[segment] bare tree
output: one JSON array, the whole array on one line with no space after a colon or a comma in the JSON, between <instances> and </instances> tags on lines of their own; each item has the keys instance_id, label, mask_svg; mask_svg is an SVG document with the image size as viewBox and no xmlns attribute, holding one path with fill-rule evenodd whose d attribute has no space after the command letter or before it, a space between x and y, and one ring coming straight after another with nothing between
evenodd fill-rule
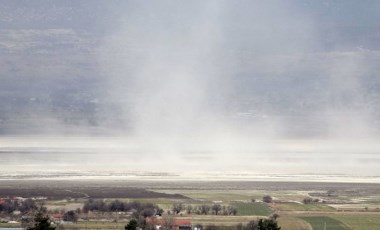
<instances>
[{"instance_id":1,"label":"bare tree","mask_svg":"<svg viewBox=\"0 0 380 230\"><path fill-rule=\"evenodd\" d=\"M276 221L280 216L278 213L274 213L269 217L272 219Z\"/></svg>"},{"instance_id":2,"label":"bare tree","mask_svg":"<svg viewBox=\"0 0 380 230\"><path fill-rule=\"evenodd\" d=\"M263 197L263 202L268 203L272 203L273 199L270 195L266 195L264 196Z\"/></svg>"},{"instance_id":3,"label":"bare tree","mask_svg":"<svg viewBox=\"0 0 380 230\"><path fill-rule=\"evenodd\" d=\"M163 229L168 230L172 229L173 226L175 222L175 218L173 216L169 215L165 215L164 217L163 215Z\"/></svg>"},{"instance_id":4,"label":"bare tree","mask_svg":"<svg viewBox=\"0 0 380 230\"><path fill-rule=\"evenodd\" d=\"M237 213L237 208L232 206L228 206L227 209L228 215L236 215Z\"/></svg>"},{"instance_id":5,"label":"bare tree","mask_svg":"<svg viewBox=\"0 0 380 230\"><path fill-rule=\"evenodd\" d=\"M303 203L305 204L309 204L313 203L313 199L309 197L307 197L303 199Z\"/></svg>"},{"instance_id":6,"label":"bare tree","mask_svg":"<svg viewBox=\"0 0 380 230\"><path fill-rule=\"evenodd\" d=\"M207 215L208 214L210 210L210 206L206 205L202 205L199 207L200 209L201 214Z\"/></svg>"},{"instance_id":7,"label":"bare tree","mask_svg":"<svg viewBox=\"0 0 380 230\"><path fill-rule=\"evenodd\" d=\"M193 209L192 205L188 205L186 208L187 214L191 214Z\"/></svg>"},{"instance_id":8,"label":"bare tree","mask_svg":"<svg viewBox=\"0 0 380 230\"><path fill-rule=\"evenodd\" d=\"M217 216L218 214L222 209L222 206L219 204L214 204L212 207L212 209Z\"/></svg>"},{"instance_id":9,"label":"bare tree","mask_svg":"<svg viewBox=\"0 0 380 230\"><path fill-rule=\"evenodd\" d=\"M184 211L184 205L181 203L176 203L174 204L173 205L172 210L175 214L179 214L183 209Z\"/></svg>"}]
</instances>

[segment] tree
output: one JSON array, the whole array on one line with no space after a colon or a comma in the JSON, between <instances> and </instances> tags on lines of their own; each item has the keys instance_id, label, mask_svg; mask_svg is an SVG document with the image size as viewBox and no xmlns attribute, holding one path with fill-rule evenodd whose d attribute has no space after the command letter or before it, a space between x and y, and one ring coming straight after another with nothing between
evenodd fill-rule
<instances>
[{"instance_id":1,"label":"tree","mask_svg":"<svg viewBox=\"0 0 380 230\"><path fill-rule=\"evenodd\" d=\"M164 211L162 208L158 208L156 212L156 215L163 216L161 215L165 212Z\"/></svg>"},{"instance_id":2,"label":"tree","mask_svg":"<svg viewBox=\"0 0 380 230\"><path fill-rule=\"evenodd\" d=\"M202 205L198 208L200 209L200 213L206 215L207 215L210 210L210 206L206 205Z\"/></svg>"},{"instance_id":3,"label":"tree","mask_svg":"<svg viewBox=\"0 0 380 230\"><path fill-rule=\"evenodd\" d=\"M272 203L273 199L270 195L266 195L264 196L263 197L263 202L268 203Z\"/></svg>"},{"instance_id":4,"label":"tree","mask_svg":"<svg viewBox=\"0 0 380 230\"><path fill-rule=\"evenodd\" d=\"M76 222L78 220L78 216L76 212L71 210L71 211L66 212L63 217L63 220L66 221Z\"/></svg>"},{"instance_id":5,"label":"tree","mask_svg":"<svg viewBox=\"0 0 380 230\"><path fill-rule=\"evenodd\" d=\"M222 206L222 214L225 215L229 215L228 212L227 207L226 206Z\"/></svg>"},{"instance_id":6,"label":"tree","mask_svg":"<svg viewBox=\"0 0 380 230\"><path fill-rule=\"evenodd\" d=\"M303 200L304 205L305 204L311 204L313 201L313 199L309 197L305 198Z\"/></svg>"},{"instance_id":7,"label":"tree","mask_svg":"<svg viewBox=\"0 0 380 230\"><path fill-rule=\"evenodd\" d=\"M193 209L193 206L189 205L186 207L187 214L191 214Z\"/></svg>"},{"instance_id":8,"label":"tree","mask_svg":"<svg viewBox=\"0 0 380 230\"><path fill-rule=\"evenodd\" d=\"M282 228L280 227L279 227L276 221L272 219L260 219L257 221L253 220L248 223L247 228L249 230L279 230Z\"/></svg>"},{"instance_id":9,"label":"tree","mask_svg":"<svg viewBox=\"0 0 380 230\"><path fill-rule=\"evenodd\" d=\"M232 206L228 206L227 209L228 216L229 215L236 215L237 213L237 208Z\"/></svg>"},{"instance_id":10,"label":"tree","mask_svg":"<svg viewBox=\"0 0 380 230\"><path fill-rule=\"evenodd\" d=\"M5 199L0 205L0 212L2 212L11 213L17 210L24 214L34 210L37 210L38 208L34 200L30 199L27 199L23 201L9 199Z\"/></svg>"},{"instance_id":11,"label":"tree","mask_svg":"<svg viewBox=\"0 0 380 230\"><path fill-rule=\"evenodd\" d=\"M175 218L173 216L167 215L163 217L163 228L167 230L172 229L173 226L175 222Z\"/></svg>"},{"instance_id":12,"label":"tree","mask_svg":"<svg viewBox=\"0 0 380 230\"><path fill-rule=\"evenodd\" d=\"M153 216L154 214L155 216L155 210L151 208L147 208L143 209L140 213L140 216L143 216L144 218Z\"/></svg>"},{"instance_id":13,"label":"tree","mask_svg":"<svg viewBox=\"0 0 380 230\"><path fill-rule=\"evenodd\" d=\"M56 228L52 226L51 225L48 215L41 209L35 214L34 221L34 226L32 227L26 228L29 230L55 230Z\"/></svg>"},{"instance_id":14,"label":"tree","mask_svg":"<svg viewBox=\"0 0 380 230\"><path fill-rule=\"evenodd\" d=\"M280 227L279 227L276 221L271 219L264 219L266 220L260 219L258 223L258 229L261 230L279 230L282 228Z\"/></svg>"},{"instance_id":15,"label":"tree","mask_svg":"<svg viewBox=\"0 0 380 230\"><path fill-rule=\"evenodd\" d=\"M26 213L32 210L36 210L38 208L34 200L30 199L27 199L23 201L20 206L19 209L21 212L22 213Z\"/></svg>"},{"instance_id":16,"label":"tree","mask_svg":"<svg viewBox=\"0 0 380 230\"><path fill-rule=\"evenodd\" d=\"M247 229L250 230L258 230L258 225L257 221L253 220L251 221L247 224Z\"/></svg>"},{"instance_id":17,"label":"tree","mask_svg":"<svg viewBox=\"0 0 380 230\"><path fill-rule=\"evenodd\" d=\"M172 210L175 214L179 214L184 208L184 205L181 203L177 203L173 204Z\"/></svg>"},{"instance_id":18,"label":"tree","mask_svg":"<svg viewBox=\"0 0 380 230\"><path fill-rule=\"evenodd\" d=\"M280 216L278 213L273 213L270 218L276 221Z\"/></svg>"},{"instance_id":19,"label":"tree","mask_svg":"<svg viewBox=\"0 0 380 230\"><path fill-rule=\"evenodd\" d=\"M212 209L217 216L218 214L222 209L221 205L219 204L214 204L212 207Z\"/></svg>"},{"instance_id":20,"label":"tree","mask_svg":"<svg viewBox=\"0 0 380 230\"><path fill-rule=\"evenodd\" d=\"M119 201L120 200L114 200L116 201L112 201L109 206L109 210L114 212L117 211L115 212L120 211L124 211L124 203Z\"/></svg>"},{"instance_id":21,"label":"tree","mask_svg":"<svg viewBox=\"0 0 380 230\"><path fill-rule=\"evenodd\" d=\"M131 219L127 225L125 226L125 230L136 230L138 226L138 222L134 219Z\"/></svg>"}]
</instances>

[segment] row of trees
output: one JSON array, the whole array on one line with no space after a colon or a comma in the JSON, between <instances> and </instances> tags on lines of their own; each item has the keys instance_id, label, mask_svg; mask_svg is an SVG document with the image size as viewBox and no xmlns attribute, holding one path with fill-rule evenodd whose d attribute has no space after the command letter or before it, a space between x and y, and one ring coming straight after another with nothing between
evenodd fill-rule
<instances>
[{"instance_id":1,"label":"row of trees","mask_svg":"<svg viewBox=\"0 0 380 230\"><path fill-rule=\"evenodd\" d=\"M306 204L318 203L320 200L317 198L313 199L313 198L308 197L303 199L303 203Z\"/></svg>"},{"instance_id":2,"label":"row of trees","mask_svg":"<svg viewBox=\"0 0 380 230\"><path fill-rule=\"evenodd\" d=\"M303 203L306 204L319 203L320 201L320 199L316 198L307 197L303 199ZM266 203L271 203L273 202L273 198L269 195L265 195L265 197L264 195L262 201ZM251 199L252 202L256 202L256 200L255 199Z\"/></svg>"},{"instance_id":3,"label":"row of trees","mask_svg":"<svg viewBox=\"0 0 380 230\"><path fill-rule=\"evenodd\" d=\"M23 214L31 211L36 209L38 207L37 206L34 200L30 199L22 200L4 199L0 204L0 212L8 213L9 214L14 212L15 211L19 211Z\"/></svg>"},{"instance_id":4,"label":"row of trees","mask_svg":"<svg viewBox=\"0 0 380 230\"><path fill-rule=\"evenodd\" d=\"M158 205L150 203L142 203L134 201L135 202L124 202L117 200L112 201L107 203L102 200L97 200L89 199L84 205L83 210L86 214L88 211L109 212L132 212L132 216L137 222L139 226L145 229L146 224L146 218L151 217L157 215L162 215L164 211Z\"/></svg>"},{"instance_id":5,"label":"row of trees","mask_svg":"<svg viewBox=\"0 0 380 230\"><path fill-rule=\"evenodd\" d=\"M150 203L141 203L136 201L132 202L124 202L117 200L112 201L108 203L104 202L103 200L99 200L89 199L90 200L86 201L83 207L83 212L87 213L87 212L91 211L106 212L134 212L140 213L147 217L149 216L158 215L162 215L163 211L158 205Z\"/></svg>"},{"instance_id":6,"label":"row of trees","mask_svg":"<svg viewBox=\"0 0 380 230\"><path fill-rule=\"evenodd\" d=\"M188 205L186 206L181 203L175 203L177 204L173 204L172 210L174 214L178 214L182 212L182 211L186 211L187 214L190 214L207 215L211 213L217 215L236 215L237 213L237 208L232 206L226 206L218 204L209 205L203 204L205 205L196 206Z\"/></svg>"},{"instance_id":7,"label":"row of trees","mask_svg":"<svg viewBox=\"0 0 380 230\"><path fill-rule=\"evenodd\" d=\"M273 218L268 218L270 219L262 219L254 220L250 221L247 225L239 224L236 226L236 230L279 230L282 228L278 226L277 220ZM141 226L137 220L133 219L129 221L129 223L125 226L125 230L137 230L138 227L141 227L143 229L147 229L146 226ZM197 229L212 230L218 230L222 229L221 227L214 225L208 225L203 227L203 226L198 224L199 225L195 226ZM163 226L163 229L170 229L170 225L166 226L168 227Z\"/></svg>"},{"instance_id":8,"label":"row of trees","mask_svg":"<svg viewBox=\"0 0 380 230\"><path fill-rule=\"evenodd\" d=\"M240 229L237 226L237 230L280 230L281 228L280 226L279 228L277 221L274 219L260 219L256 220L253 220L249 222L246 226L241 226Z\"/></svg>"}]
</instances>

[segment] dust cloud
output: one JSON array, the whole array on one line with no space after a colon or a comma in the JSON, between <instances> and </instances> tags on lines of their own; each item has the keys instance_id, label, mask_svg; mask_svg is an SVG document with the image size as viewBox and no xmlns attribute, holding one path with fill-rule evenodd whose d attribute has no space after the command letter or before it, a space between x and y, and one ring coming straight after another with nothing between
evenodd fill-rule
<instances>
[{"instance_id":1,"label":"dust cloud","mask_svg":"<svg viewBox=\"0 0 380 230\"><path fill-rule=\"evenodd\" d=\"M380 84L379 77L380 46L374 23L380 4L373 2L366 5L358 2L322 1L243 1L171 1L143 2L139 1L109 2L100 16L108 19L101 22L105 32L97 37L94 55L97 73L95 81L99 83L89 86L96 94L93 124L74 127L77 135L67 134L65 121L51 127L53 135L10 137L4 136L1 148L23 153L35 149L47 149L51 154L38 152L38 156L28 165L37 165L41 162L55 162L56 167L75 169L84 162L83 168L94 170L127 170L189 172L299 173L377 175L380 146L378 142L380 126L379 119ZM6 159L13 159L12 164L19 164L15 154ZM46 112L46 117L55 117Z\"/></svg>"}]
</instances>

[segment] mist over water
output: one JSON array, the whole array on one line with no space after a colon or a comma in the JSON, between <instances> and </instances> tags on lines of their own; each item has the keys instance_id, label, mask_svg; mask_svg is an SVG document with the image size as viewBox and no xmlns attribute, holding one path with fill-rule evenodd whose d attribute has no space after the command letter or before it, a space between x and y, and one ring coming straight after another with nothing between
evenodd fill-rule
<instances>
[{"instance_id":1,"label":"mist over water","mask_svg":"<svg viewBox=\"0 0 380 230\"><path fill-rule=\"evenodd\" d=\"M0 15L0 19L8 28L0 39L1 48L16 57L2 62L8 76L0 77L4 84L3 102L9 110L4 110L1 125L0 150L3 157L0 163L6 171L21 166L26 169L37 170L42 164L47 169L130 170L184 172L220 172L350 174L375 176L379 174L378 164L380 151L379 137L380 85L379 75L380 47L378 28L380 4L375 1L360 2L348 1L162 1L157 2L111 1L106 4L96 1L90 5L68 1L50 3L59 13L56 19L32 16L9 21L4 13ZM11 69L17 63L31 64L30 53L39 57L30 65ZM6 12L24 8L16 4L8 3ZM16 36L24 46L16 46L8 39ZM87 18L90 8L98 16L96 20ZM13 117L20 109L26 116ZM51 69L46 68L45 60L52 65ZM30 23L39 22L41 29ZM36 1L34 8L42 2Z\"/></svg>"}]
</instances>

